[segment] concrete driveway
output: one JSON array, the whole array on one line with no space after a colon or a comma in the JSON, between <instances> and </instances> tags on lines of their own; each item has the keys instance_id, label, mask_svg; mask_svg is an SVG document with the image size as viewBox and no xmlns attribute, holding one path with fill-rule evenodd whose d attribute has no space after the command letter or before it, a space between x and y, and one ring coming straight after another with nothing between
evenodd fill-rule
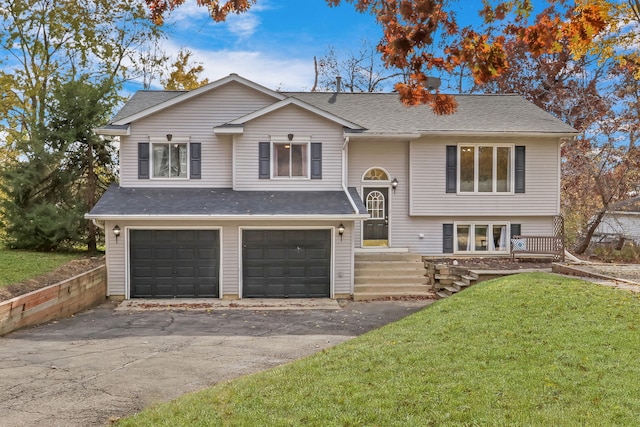
<instances>
[{"instance_id":1,"label":"concrete driveway","mask_svg":"<svg viewBox=\"0 0 640 427\"><path fill-rule=\"evenodd\" d=\"M383 302L350 302L344 307L307 310L293 305L287 309L280 307L271 310L248 307L205 310L114 310L116 305L109 303L71 318L12 333L0 339L0 423L3 427L16 426L101 426L113 419L134 413L152 404L173 399L185 393L201 389L222 381L263 370L295 360L344 341L419 310L432 301L387 301Z\"/></svg>"}]
</instances>

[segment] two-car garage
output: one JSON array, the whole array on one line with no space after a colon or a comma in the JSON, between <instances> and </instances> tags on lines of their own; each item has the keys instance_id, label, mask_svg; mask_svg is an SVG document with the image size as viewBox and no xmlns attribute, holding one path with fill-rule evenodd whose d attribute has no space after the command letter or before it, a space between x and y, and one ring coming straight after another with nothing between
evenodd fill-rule
<instances>
[{"instance_id":1,"label":"two-car garage","mask_svg":"<svg viewBox=\"0 0 640 427\"><path fill-rule=\"evenodd\" d=\"M130 298L216 298L220 296L221 258L221 229L130 229L129 234L129 274ZM245 298L286 298L329 297L331 284L331 229L303 229L291 230L269 229L236 229L240 232L241 246L241 295Z\"/></svg>"}]
</instances>

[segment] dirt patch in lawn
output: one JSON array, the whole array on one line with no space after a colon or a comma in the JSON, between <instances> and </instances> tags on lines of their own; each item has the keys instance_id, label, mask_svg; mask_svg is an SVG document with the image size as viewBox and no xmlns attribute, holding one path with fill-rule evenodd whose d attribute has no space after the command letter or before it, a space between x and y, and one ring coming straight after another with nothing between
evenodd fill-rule
<instances>
[{"instance_id":1,"label":"dirt patch in lawn","mask_svg":"<svg viewBox=\"0 0 640 427\"><path fill-rule=\"evenodd\" d=\"M70 261L53 271L22 282L12 284L0 288L0 301L4 301L26 293L52 285L73 277L104 264L104 257L88 257Z\"/></svg>"}]
</instances>

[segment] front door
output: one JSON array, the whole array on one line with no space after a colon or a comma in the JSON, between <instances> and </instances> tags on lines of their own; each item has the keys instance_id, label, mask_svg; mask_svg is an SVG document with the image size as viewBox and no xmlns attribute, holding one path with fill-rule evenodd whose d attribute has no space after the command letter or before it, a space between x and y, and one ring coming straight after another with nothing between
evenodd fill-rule
<instances>
[{"instance_id":1,"label":"front door","mask_svg":"<svg viewBox=\"0 0 640 427\"><path fill-rule=\"evenodd\" d=\"M370 218L364 221L363 240L365 246L388 246L388 188L364 188L364 203L367 208Z\"/></svg>"}]
</instances>

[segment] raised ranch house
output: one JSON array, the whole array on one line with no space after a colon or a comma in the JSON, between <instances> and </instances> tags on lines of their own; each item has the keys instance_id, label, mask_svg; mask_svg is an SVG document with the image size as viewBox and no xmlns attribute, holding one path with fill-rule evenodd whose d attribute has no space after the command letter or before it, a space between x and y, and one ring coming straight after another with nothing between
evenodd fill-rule
<instances>
[{"instance_id":1,"label":"raised ranch house","mask_svg":"<svg viewBox=\"0 0 640 427\"><path fill-rule=\"evenodd\" d=\"M192 91L143 91L136 93L99 133L120 137L120 185L111 187L87 216L106 229L108 293L111 298L159 298L350 297L359 291L356 275L370 264L397 257L417 282L424 279L421 256L509 256L511 235L553 235L554 218L560 211L560 146L562 139L576 135L576 131L517 95L457 95L459 107L455 115L435 116L429 106L405 107L394 93L290 93L273 91L233 74ZM381 276L392 292L399 274L385 268L369 276ZM382 254L358 264L357 257L364 253Z\"/></svg>"}]
</instances>

